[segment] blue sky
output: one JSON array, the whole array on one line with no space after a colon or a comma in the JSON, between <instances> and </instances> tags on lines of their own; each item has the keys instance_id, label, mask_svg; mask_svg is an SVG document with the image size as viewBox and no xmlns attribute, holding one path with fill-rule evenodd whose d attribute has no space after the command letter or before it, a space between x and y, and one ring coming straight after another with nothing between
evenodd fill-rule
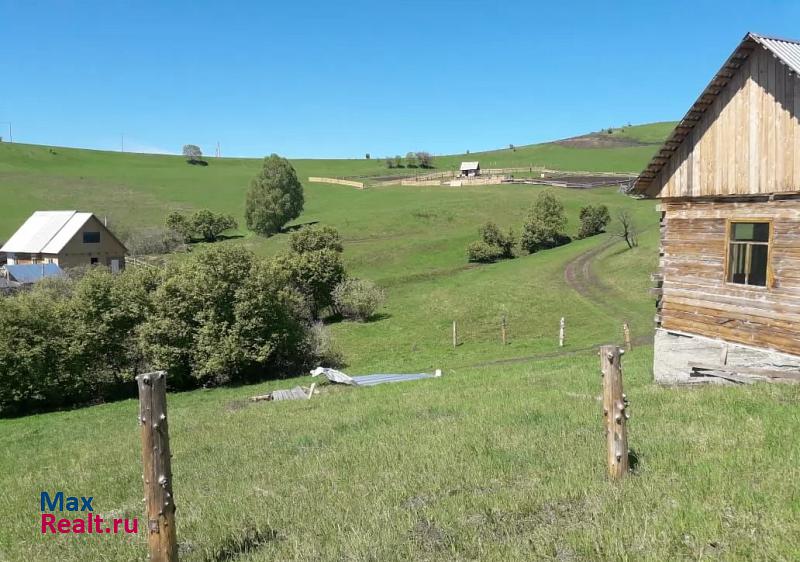
<instances>
[{"instance_id":1,"label":"blue sky","mask_svg":"<svg viewBox=\"0 0 800 562\"><path fill-rule=\"evenodd\" d=\"M211 154L218 140L225 156L260 156L273 152L292 157L374 157L422 149L436 154L478 150L557 139L615 125L678 119L747 31L800 38L800 2L647 2L521 2L493 1L321 2L223 1L165 2L0 0L0 135L7 137L7 121L13 122L14 141L118 150L123 132L127 151L178 152L184 143L195 143Z\"/></svg>"}]
</instances>

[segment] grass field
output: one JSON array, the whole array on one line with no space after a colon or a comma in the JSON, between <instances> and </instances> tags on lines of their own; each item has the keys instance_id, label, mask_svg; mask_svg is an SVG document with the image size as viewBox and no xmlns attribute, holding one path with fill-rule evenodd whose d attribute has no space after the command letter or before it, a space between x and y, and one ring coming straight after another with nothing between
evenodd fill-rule
<instances>
[{"instance_id":1,"label":"grass field","mask_svg":"<svg viewBox=\"0 0 800 562\"><path fill-rule=\"evenodd\" d=\"M685 389L658 388L651 383L652 350L646 343L625 356L626 391L631 400L630 446L639 458L636 474L619 485L605 479L597 344L620 341L622 320L628 320L639 343L652 332L653 303L647 292L656 258L658 216L651 201L630 200L613 189L555 191L566 207L573 236L581 205L605 203L613 210L629 209L642 229L640 246L631 250L606 234L533 255L484 266L467 265L465 249L485 219L519 229L525 212L542 188L533 186L387 187L359 191L341 186L306 184L307 207L297 223L333 224L343 234L348 271L376 281L387 290L387 304L375 321L329 326L352 374L444 369L444 378L363 389L325 387L312 401L250 404L248 396L310 382L307 377L243 387L171 394L169 404L179 541L185 560L487 560L542 559L550 560L797 559L800 507L783 485L797 476L800 390L791 386ZM0 481L6 501L0 519L0 560L133 560L145 558L145 536L53 537L38 533L39 492L45 490L95 496L95 507L102 516L142 517L142 484L135 400L0 422ZM1 240L36 208L80 208L107 215L122 229L158 224L170 208L207 208L241 215L244 190L259 161L225 159L200 169L175 158L0 145ZM495 152L509 166L526 154L553 159L547 166L578 170L638 170L655 148L645 144L628 147L583 149L560 145L539 145ZM380 161L295 161L300 177L386 173ZM286 235L264 239L246 234L223 244L242 244L260 255L274 254L286 244ZM642 143L655 142L664 124L614 131ZM510 345L500 345L499 321L508 315ZM567 318L567 346L557 346L558 319ZM451 347L451 321L458 320L461 344Z\"/></svg>"}]
</instances>

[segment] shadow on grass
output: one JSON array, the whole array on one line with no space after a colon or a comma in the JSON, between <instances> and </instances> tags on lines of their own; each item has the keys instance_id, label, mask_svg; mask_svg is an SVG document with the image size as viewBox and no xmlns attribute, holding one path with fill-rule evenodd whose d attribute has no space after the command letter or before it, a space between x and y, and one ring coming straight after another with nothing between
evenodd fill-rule
<instances>
[{"instance_id":1,"label":"shadow on grass","mask_svg":"<svg viewBox=\"0 0 800 562\"><path fill-rule=\"evenodd\" d=\"M634 449L630 449L628 453L629 469L630 473L635 474L639 473L638 467L639 467L640 458L638 454Z\"/></svg>"},{"instance_id":2,"label":"shadow on grass","mask_svg":"<svg viewBox=\"0 0 800 562\"><path fill-rule=\"evenodd\" d=\"M243 555L251 553L257 550L269 542L274 542L280 540L277 531L272 529L261 530L256 528L249 527L242 530L240 534L231 536L224 540L221 546L213 553L205 557L205 560L209 562L223 562L237 559Z\"/></svg>"},{"instance_id":3,"label":"shadow on grass","mask_svg":"<svg viewBox=\"0 0 800 562\"><path fill-rule=\"evenodd\" d=\"M286 226L281 229L281 233L287 234L296 231L300 230L303 228L314 225L319 224L319 221L311 221L305 223L297 224L289 226Z\"/></svg>"},{"instance_id":4,"label":"shadow on grass","mask_svg":"<svg viewBox=\"0 0 800 562\"><path fill-rule=\"evenodd\" d=\"M332 314L322 319L322 323L326 326L346 322L357 324L369 324L392 318L392 315L387 313L377 313L365 320L349 320L345 318L340 314Z\"/></svg>"}]
</instances>

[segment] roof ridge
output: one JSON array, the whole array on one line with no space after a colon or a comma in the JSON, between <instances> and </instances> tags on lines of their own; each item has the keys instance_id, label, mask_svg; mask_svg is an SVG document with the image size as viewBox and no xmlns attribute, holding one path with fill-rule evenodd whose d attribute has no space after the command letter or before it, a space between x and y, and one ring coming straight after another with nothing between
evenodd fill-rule
<instances>
[{"instance_id":1,"label":"roof ridge","mask_svg":"<svg viewBox=\"0 0 800 562\"><path fill-rule=\"evenodd\" d=\"M778 36L761 34L753 32L748 32L747 36L749 36L757 40L762 39L784 42L795 44L800 44L800 39L792 39L784 37Z\"/></svg>"}]
</instances>

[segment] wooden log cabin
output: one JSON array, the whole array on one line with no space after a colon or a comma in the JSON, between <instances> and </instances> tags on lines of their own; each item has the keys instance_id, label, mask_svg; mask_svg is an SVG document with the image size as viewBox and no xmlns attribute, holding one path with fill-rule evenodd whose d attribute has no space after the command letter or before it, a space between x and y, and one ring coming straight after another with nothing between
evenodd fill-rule
<instances>
[{"instance_id":1,"label":"wooden log cabin","mask_svg":"<svg viewBox=\"0 0 800 562\"><path fill-rule=\"evenodd\" d=\"M661 235L659 270L654 276L657 303L654 370L655 380L668 383L685 381L698 364L769 370L797 370L800 366L800 77L800 42L748 33L633 184L633 193L660 199Z\"/></svg>"}]
</instances>

